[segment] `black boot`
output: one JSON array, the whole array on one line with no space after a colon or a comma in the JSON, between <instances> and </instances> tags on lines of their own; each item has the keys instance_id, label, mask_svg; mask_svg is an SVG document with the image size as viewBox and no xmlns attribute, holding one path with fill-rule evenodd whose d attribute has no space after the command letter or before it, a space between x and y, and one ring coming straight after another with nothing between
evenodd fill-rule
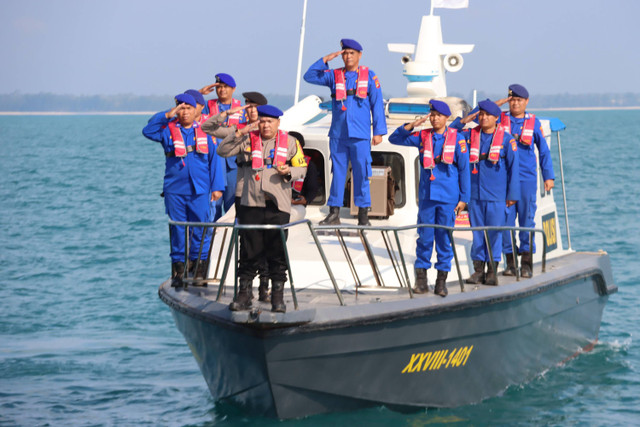
<instances>
[{"instance_id":1,"label":"black boot","mask_svg":"<svg viewBox=\"0 0 640 427\"><path fill-rule=\"evenodd\" d=\"M522 252L521 257L521 276L524 278L530 278L533 276L532 265L532 256L531 252Z\"/></svg>"},{"instance_id":2,"label":"black boot","mask_svg":"<svg viewBox=\"0 0 640 427\"><path fill-rule=\"evenodd\" d=\"M259 293L259 301L264 302L269 302L269 296L268 292L269 284L269 278L267 277L260 277L260 283L258 291Z\"/></svg>"},{"instance_id":3,"label":"black boot","mask_svg":"<svg viewBox=\"0 0 640 427\"><path fill-rule=\"evenodd\" d=\"M419 294L427 293L429 289L428 288L428 284L427 273L426 269L422 268L415 268L416 278L416 283L413 292Z\"/></svg>"},{"instance_id":4,"label":"black boot","mask_svg":"<svg viewBox=\"0 0 640 427\"><path fill-rule=\"evenodd\" d=\"M337 225L341 224L340 219L340 207L336 207L332 206L330 208L330 212L325 219L319 222L319 225Z\"/></svg>"},{"instance_id":5,"label":"black boot","mask_svg":"<svg viewBox=\"0 0 640 427\"><path fill-rule=\"evenodd\" d=\"M442 297L446 297L448 295L448 291L446 287L446 280L448 275L448 271L443 271L437 270L437 277L436 279L434 293Z\"/></svg>"},{"instance_id":6,"label":"black boot","mask_svg":"<svg viewBox=\"0 0 640 427\"><path fill-rule=\"evenodd\" d=\"M479 261L473 260L474 273L467 279L466 278L465 283L470 284L485 284L485 274L484 270L485 264L483 261Z\"/></svg>"},{"instance_id":7,"label":"black boot","mask_svg":"<svg viewBox=\"0 0 640 427\"><path fill-rule=\"evenodd\" d=\"M358 210L358 225L361 226L369 226L372 224L369 222L368 215L368 208L364 207L359 207Z\"/></svg>"},{"instance_id":8,"label":"black boot","mask_svg":"<svg viewBox=\"0 0 640 427\"><path fill-rule=\"evenodd\" d=\"M512 253L505 254L505 256L507 265L505 269L502 274L505 276L514 276L516 275L516 271L514 254Z\"/></svg>"},{"instance_id":9,"label":"black boot","mask_svg":"<svg viewBox=\"0 0 640 427\"><path fill-rule=\"evenodd\" d=\"M194 277L194 279L205 280L207 275L208 265L208 259L206 260L200 260L197 267ZM200 286L207 286L207 282L198 282L194 284Z\"/></svg>"},{"instance_id":10,"label":"black boot","mask_svg":"<svg viewBox=\"0 0 640 427\"><path fill-rule=\"evenodd\" d=\"M487 271L485 284L491 286L497 286L498 284L498 278L496 273L499 262L495 261L493 263L493 268L491 268L491 263L487 263Z\"/></svg>"},{"instance_id":11,"label":"black boot","mask_svg":"<svg viewBox=\"0 0 640 427\"><path fill-rule=\"evenodd\" d=\"M252 305L251 300L251 295L252 281L250 280L240 279L239 287L238 292L233 302L229 306L230 311L237 311L246 310L250 309Z\"/></svg>"},{"instance_id":12,"label":"black boot","mask_svg":"<svg viewBox=\"0 0 640 427\"><path fill-rule=\"evenodd\" d=\"M280 281L272 281L272 292L271 299L272 307L271 312L279 312L283 313L286 312L286 306L284 303L284 282Z\"/></svg>"},{"instance_id":13,"label":"black boot","mask_svg":"<svg viewBox=\"0 0 640 427\"><path fill-rule=\"evenodd\" d=\"M174 287L179 287L183 286L182 278L184 274L184 270L185 270L183 262L176 262L172 263L172 271L171 280L172 278L171 286Z\"/></svg>"}]
</instances>

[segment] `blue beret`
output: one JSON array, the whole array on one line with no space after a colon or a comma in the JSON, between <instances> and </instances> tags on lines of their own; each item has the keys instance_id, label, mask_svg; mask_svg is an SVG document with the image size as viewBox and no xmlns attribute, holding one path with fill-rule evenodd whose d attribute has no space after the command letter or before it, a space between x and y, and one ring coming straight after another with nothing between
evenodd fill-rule
<instances>
[{"instance_id":1,"label":"blue beret","mask_svg":"<svg viewBox=\"0 0 640 427\"><path fill-rule=\"evenodd\" d=\"M199 104L203 106L206 105L206 102L203 95L197 90L193 89L191 89L184 92L184 93L192 96L198 105Z\"/></svg>"},{"instance_id":2,"label":"blue beret","mask_svg":"<svg viewBox=\"0 0 640 427\"><path fill-rule=\"evenodd\" d=\"M177 104L184 103L188 104L194 107L196 107L196 102L194 98L190 95L185 93L183 93L175 96L175 100Z\"/></svg>"},{"instance_id":3,"label":"blue beret","mask_svg":"<svg viewBox=\"0 0 640 427\"><path fill-rule=\"evenodd\" d=\"M232 76L228 74L223 73L219 73L215 75L216 81L216 83L223 83L233 88L237 87L236 86L236 83Z\"/></svg>"},{"instance_id":4,"label":"blue beret","mask_svg":"<svg viewBox=\"0 0 640 427\"><path fill-rule=\"evenodd\" d=\"M431 110L438 112L446 116L450 116L451 114L450 108L449 108L448 104L442 101L432 99L429 103L430 105Z\"/></svg>"},{"instance_id":5,"label":"blue beret","mask_svg":"<svg viewBox=\"0 0 640 427\"><path fill-rule=\"evenodd\" d=\"M341 45L342 49L353 49L357 51L362 51L363 49L361 45L357 41L350 39L346 39L346 38L341 40Z\"/></svg>"},{"instance_id":6,"label":"blue beret","mask_svg":"<svg viewBox=\"0 0 640 427\"><path fill-rule=\"evenodd\" d=\"M270 105L261 105L257 107L257 109L259 117L266 117L279 118L284 114L281 110L274 106Z\"/></svg>"},{"instance_id":7,"label":"blue beret","mask_svg":"<svg viewBox=\"0 0 640 427\"><path fill-rule=\"evenodd\" d=\"M517 84L513 84L508 87L509 90L508 95L511 96L523 98L527 99L529 98L529 94L527 90L524 86Z\"/></svg>"},{"instance_id":8,"label":"blue beret","mask_svg":"<svg viewBox=\"0 0 640 427\"><path fill-rule=\"evenodd\" d=\"M482 101L478 102L478 106L480 110L490 114L491 115L498 117L500 117L501 114L501 110L499 106L495 103L489 99L487 99Z\"/></svg>"}]
</instances>

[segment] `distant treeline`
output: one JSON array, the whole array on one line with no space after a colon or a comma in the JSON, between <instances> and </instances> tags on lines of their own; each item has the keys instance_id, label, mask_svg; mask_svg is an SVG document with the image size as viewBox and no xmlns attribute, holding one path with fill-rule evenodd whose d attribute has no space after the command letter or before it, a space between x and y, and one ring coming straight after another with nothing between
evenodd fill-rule
<instances>
[{"instance_id":1,"label":"distant treeline","mask_svg":"<svg viewBox=\"0 0 640 427\"><path fill-rule=\"evenodd\" d=\"M142 96L129 94L109 95L63 95L47 93L31 94L11 93L13 94L0 94L0 112L64 112L79 113L161 111L168 108L171 104L172 95L156 95ZM534 95L529 104L529 108L570 108L603 107L640 107L640 94L634 93L624 93L620 94L579 94ZM270 103L284 109L292 105L293 101L293 95L267 95ZM487 98L498 99L504 95L489 94L478 92L478 100ZM452 94L466 99L470 102L471 96L462 96L458 94Z\"/></svg>"}]
</instances>

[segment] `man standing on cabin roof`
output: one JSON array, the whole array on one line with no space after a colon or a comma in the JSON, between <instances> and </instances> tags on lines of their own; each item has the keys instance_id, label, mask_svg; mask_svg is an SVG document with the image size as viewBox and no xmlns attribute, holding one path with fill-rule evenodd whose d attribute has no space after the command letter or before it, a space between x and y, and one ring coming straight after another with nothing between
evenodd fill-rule
<instances>
[{"instance_id":1,"label":"man standing on cabin roof","mask_svg":"<svg viewBox=\"0 0 640 427\"><path fill-rule=\"evenodd\" d=\"M500 126L498 122L501 112L497 104L488 99L479 102L479 126L464 133L468 135L471 170L471 191L469 209L470 223L472 227L493 226L503 226L505 219L505 208L514 205L520 197L519 172L519 163L517 153L517 143L504 127ZM493 259L493 265L486 245L483 231L474 231L471 255L473 262L474 272L465 283L476 284L483 283L494 286L498 284L496 271L502 248L502 232L490 231L488 233ZM484 269L486 263L489 267L486 276Z\"/></svg>"},{"instance_id":2,"label":"man standing on cabin roof","mask_svg":"<svg viewBox=\"0 0 640 427\"><path fill-rule=\"evenodd\" d=\"M279 129L280 119L282 111L270 105L256 107L260 118L257 125L251 124L226 137L218 146L218 154L224 157L238 156L239 180L242 186L242 192L240 200L241 209L237 211L237 219L240 224L285 224L289 222L291 206L291 186L293 181L304 177L306 169L303 153L295 139ZM267 259L272 288L271 304L273 312L285 312L284 294L287 266L280 230L242 230L241 235L241 249L238 270L239 290L229 307L231 311L246 310L251 307L252 282L256 275L261 261Z\"/></svg>"},{"instance_id":3,"label":"man standing on cabin roof","mask_svg":"<svg viewBox=\"0 0 640 427\"><path fill-rule=\"evenodd\" d=\"M196 102L192 96L187 94L180 94L175 97L176 106L167 111L158 113L151 118L143 130L143 135L149 139L162 144L166 158L166 163L163 188L166 211L170 219L175 221L206 222L210 221L210 200L216 200L221 197L225 181L223 159L217 155L214 141L205 134L195 120ZM185 227L171 226L170 231L172 270L172 286L181 286L185 268ZM195 278L204 278L208 264L207 260L209 249L210 234L206 233L201 243L202 230L194 227L191 239L189 259L194 264L201 252L201 258Z\"/></svg>"},{"instance_id":4,"label":"man standing on cabin roof","mask_svg":"<svg viewBox=\"0 0 640 427\"><path fill-rule=\"evenodd\" d=\"M233 98L233 94L236 88L236 83L234 79L231 75L224 73L219 73L215 75L216 83L203 87L200 91L203 95L207 95L215 89L218 98L209 100L202 113L212 116L216 115L223 111L236 108L241 106L241 102ZM234 157L225 158L226 168L226 187L222 199L216 204L215 209L214 221L221 217L224 212L228 211L233 204L235 200L237 169ZM243 111L237 111L233 114L227 116L224 125L228 127L234 125L247 122ZM221 143L221 139L218 139L217 143Z\"/></svg>"},{"instance_id":5,"label":"man standing on cabin roof","mask_svg":"<svg viewBox=\"0 0 640 427\"><path fill-rule=\"evenodd\" d=\"M430 100L430 114L411 123L398 127L389 138L389 142L396 145L414 146L420 150L420 160L422 165L419 184L419 201L418 224L435 224L454 227L456 215L468 205L470 188L469 161L465 139L457 130L446 126L447 121L451 114L449 106L444 101ZM443 297L447 296L446 279L451 267L453 252L448 231L442 229L418 228L415 269L416 273L416 285L413 292L420 293L428 292L427 270L431 267L431 258L435 236L436 251L438 260L436 264L437 276L434 293ZM429 118L432 128L413 133L414 128L422 125Z\"/></svg>"},{"instance_id":6,"label":"man standing on cabin roof","mask_svg":"<svg viewBox=\"0 0 640 427\"><path fill-rule=\"evenodd\" d=\"M371 144L376 145L382 143L382 136L387 133L386 121L380 84L374 72L363 66L359 65L363 48L357 41L349 39L341 39L342 50L325 56L313 64L304 75L304 80L308 83L327 86L331 89L332 103L332 121L329 133L333 177L328 202L330 213L319 225L340 225L340 208L343 204L348 162L352 164L354 202L358 208L358 225L370 225L368 218L368 210L371 205L369 178L371 174ZM328 68L327 63L339 55L343 57L344 67L332 70ZM371 128L373 122L373 137L371 140Z\"/></svg>"}]
</instances>

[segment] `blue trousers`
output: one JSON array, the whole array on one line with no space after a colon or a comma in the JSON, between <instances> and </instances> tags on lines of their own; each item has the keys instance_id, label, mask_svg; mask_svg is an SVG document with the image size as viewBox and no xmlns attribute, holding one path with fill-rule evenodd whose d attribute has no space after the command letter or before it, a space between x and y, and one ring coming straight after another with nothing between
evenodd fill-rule
<instances>
[{"instance_id":1,"label":"blue trousers","mask_svg":"<svg viewBox=\"0 0 640 427\"><path fill-rule=\"evenodd\" d=\"M413 267L429 269L431 266L431 258L435 236L435 242L437 257L435 268L440 271L451 271L451 261L453 257L453 250L447 230L428 228L419 228L416 251L416 261ZM419 200L418 224L435 224L453 227L455 223L455 213L454 211L456 204L452 204L428 200Z\"/></svg>"},{"instance_id":2,"label":"blue trousers","mask_svg":"<svg viewBox=\"0 0 640 427\"><path fill-rule=\"evenodd\" d=\"M221 216L229 210L235 201L235 196L237 181L237 169L230 169L227 164L226 180L227 184L221 198L214 202L211 202L211 214L214 222L218 220Z\"/></svg>"},{"instance_id":3,"label":"blue trousers","mask_svg":"<svg viewBox=\"0 0 640 427\"><path fill-rule=\"evenodd\" d=\"M166 211L170 219L175 221L208 222L210 219L210 194L182 195L169 193L165 193L165 203ZM171 251L170 255L172 262L184 262L185 250L185 227L170 226L170 235ZM190 230L190 246L189 259L193 260L197 259L202 237L203 230L202 227L192 227ZM207 259L209 250L210 240L210 233L205 233L202 250L201 259Z\"/></svg>"},{"instance_id":4,"label":"blue trousers","mask_svg":"<svg viewBox=\"0 0 640 427\"><path fill-rule=\"evenodd\" d=\"M535 216L537 208L537 181L521 181L521 198L512 206L506 209L506 213L505 226L515 226L516 218L517 213L518 223L519 227L535 228ZM516 243L516 253L529 252L535 253L535 237L533 244L533 250L531 250L530 241L528 232L519 232L518 235L520 246ZM503 252L507 254L513 253L511 242L511 233L506 230L503 234Z\"/></svg>"},{"instance_id":5,"label":"blue trousers","mask_svg":"<svg viewBox=\"0 0 640 427\"><path fill-rule=\"evenodd\" d=\"M471 199L468 207L470 223L471 227L492 226L504 226L506 203L505 201L496 202ZM473 239L471 251L471 256L472 260L477 261L489 262L490 260L488 249L485 242L484 231L473 231ZM488 234L492 250L494 263L501 261L502 241L502 232L494 231L489 231Z\"/></svg>"},{"instance_id":6,"label":"blue trousers","mask_svg":"<svg viewBox=\"0 0 640 427\"><path fill-rule=\"evenodd\" d=\"M348 164L350 160L353 172L353 179L352 186L354 193L354 204L359 207L371 207L369 180L371 173L371 144L369 139L343 138L330 138L330 156L332 163L332 179L329 198L327 204L328 206L341 207L343 206L345 183L347 176Z\"/></svg>"}]
</instances>

